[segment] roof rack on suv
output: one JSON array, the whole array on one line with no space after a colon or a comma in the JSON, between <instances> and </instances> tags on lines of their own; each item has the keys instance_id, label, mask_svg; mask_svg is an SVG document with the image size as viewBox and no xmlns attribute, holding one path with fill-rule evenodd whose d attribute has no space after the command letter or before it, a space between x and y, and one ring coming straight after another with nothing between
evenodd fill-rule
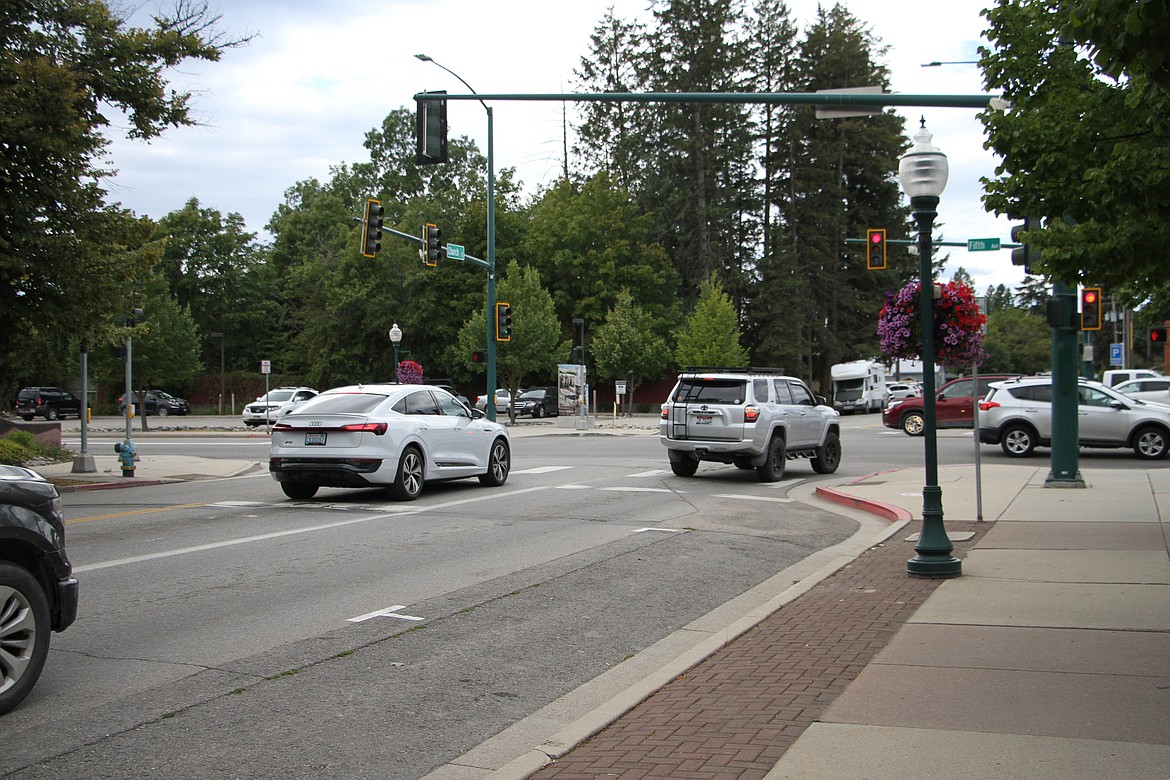
<instances>
[{"instance_id":1,"label":"roof rack on suv","mask_svg":"<svg viewBox=\"0 0 1170 780\"><path fill-rule=\"evenodd\" d=\"M754 367L702 366L688 366L683 369L683 373L743 373L776 374L784 375L786 373L782 368L764 367Z\"/></svg>"}]
</instances>

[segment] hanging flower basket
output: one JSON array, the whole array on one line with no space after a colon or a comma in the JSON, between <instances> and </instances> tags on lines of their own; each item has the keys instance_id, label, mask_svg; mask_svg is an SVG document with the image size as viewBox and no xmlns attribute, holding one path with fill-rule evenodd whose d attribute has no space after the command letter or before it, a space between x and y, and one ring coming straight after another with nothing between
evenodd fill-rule
<instances>
[{"instance_id":1,"label":"hanging flower basket","mask_svg":"<svg viewBox=\"0 0 1170 780\"><path fill-rule=\"evenodd\" d=\"M423 369L420 364L412 360L404 360L398 364L396 369L397 381L404 384L421 384L423 379Z\"/></svg>"},{"instance_id":2,"label":"hanging flower basket","mask_svg":"<svg viewBox=\"0 0 1170 780\"><path fill-rule=\"evenodd\" d=\"M936 286L941 294L935 296L933 310L935 363L942 365L962 367L979 364L983 357L983 325L987 318L980 312L971 287L960 283L951 282ZM912 282L895 292L886 292L886 305L880 311L877 328L882 352L891 358L916 359L921 357L922 333L918 282Z\"/></svg>"}]
</instances>

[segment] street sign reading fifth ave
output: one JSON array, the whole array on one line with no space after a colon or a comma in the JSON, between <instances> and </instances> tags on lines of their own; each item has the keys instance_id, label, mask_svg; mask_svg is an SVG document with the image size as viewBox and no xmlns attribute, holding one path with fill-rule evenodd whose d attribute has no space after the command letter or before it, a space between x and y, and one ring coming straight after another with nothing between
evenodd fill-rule
<instances>
[{"instance_id":1,"label":"street sign reading fifth ave","mask_svg":"<svg viewBox=\"0 0 1170 780\"><path fill-rule=\"evenodd\" d=\"M447 258L454 260L461 260L465 259L465 247L462 245L448 243L446 244Z\"/></svg>"},{"instance_id":2,"label":"street sign reading fifth ave","mask_svg":"<svg viewBox=\"0 0 1170 780\"><path fill-rule=\"evenodd\" d=\"M1001 248L1000 239L996 238L987 238L985 239L969 239L967 242L967 251L996 251Z\"/></svg>"}]
</instances>

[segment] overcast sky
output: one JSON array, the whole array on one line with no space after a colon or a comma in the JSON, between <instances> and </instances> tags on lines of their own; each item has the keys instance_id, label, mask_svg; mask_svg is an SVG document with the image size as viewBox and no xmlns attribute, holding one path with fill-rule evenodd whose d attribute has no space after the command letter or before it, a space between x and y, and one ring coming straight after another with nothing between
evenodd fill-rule
<instances>
[{"instance_id":1,"label":"overcast sky","mask_svg":"<svg viewBox=\"0 0 1170 780\"><path fill-rule=\"evenodd\" d=\"M248 46L226 52L219 63L187 63L169 76L175 85L195 91L194 111L202 127L173 129L149 143L115 140L110 164L120 172L110 184L111 197L136 213L159 218L196 196L203 207L242 214L250 231L261 233L289 187L304 179L328 180L330 166L369 159L362 140L393 108L413 106L412 95L423 90L467 91L451 75L412 56L422 51L461 76L480 93L559 93L572 91L574 69L589 51L591 34L610 6L622 19L649 19L642 0L347 0L209 0L228 36L256 35ZM979 13L991 0L849 0L843 4L889 48L885 61L892 73L892 91L915 94L976 95L984 92L979 69L969 63L922 68L927 61L973 61L987 22ZM983 146L982 127L972 109L898 109L906 118L909 138L922 115L950 164L950 178L938 209L943 241L994 237L1009 242L1010 221L984 212L979 177L994 175L996 160ZM556 178L561 168L563 105L553 102L498 102L493 106L496 168L514 167L529 191ZM1020 285L1024 274L1010 263L1010 251L970 253L952 248L945 277L962 265L975 279L979 295L991 284ZM486 152L486 115L479 103L457 100L447 110L451 135L470 137ZM815 18L817 0L788 0L801 30ZM417 226L392 226L414 234ZM567 105L571 125L575 106Z\"/></svg>"}]
</instances>

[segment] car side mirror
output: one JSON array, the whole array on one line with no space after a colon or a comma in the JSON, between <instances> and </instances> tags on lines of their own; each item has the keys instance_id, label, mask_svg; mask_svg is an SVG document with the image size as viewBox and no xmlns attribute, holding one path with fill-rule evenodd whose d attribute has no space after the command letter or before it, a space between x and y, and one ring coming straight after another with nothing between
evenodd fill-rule
<instances>
[{"instance_id":1,"label":"car side mirror","mask_svg":"<svg viewBox=\"0 0 1170 780\"><path fill-rule=\"evenodd\" d=\"M823 406L827 406L828 404L827 398L818 394L815 398L817 405Z\"/></svg>"},{"instance_id":2,"label":"car side mirror","mask_svg":"<svg viewBox=\"0 0 1170 780\"><path fill-rule=\"evenodd\" d=\"M469 410L473 419L482 419L486 417L486 412L477 408L474 408Z\"/></svg>"}]
</instances>

